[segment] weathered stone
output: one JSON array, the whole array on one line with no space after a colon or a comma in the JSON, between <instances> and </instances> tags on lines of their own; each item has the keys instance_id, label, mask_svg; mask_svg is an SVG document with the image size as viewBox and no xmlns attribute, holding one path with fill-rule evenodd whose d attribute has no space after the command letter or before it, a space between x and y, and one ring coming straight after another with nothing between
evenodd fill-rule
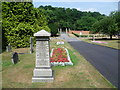
<instances>
[{"instance_id":1,"label":"weathered stone","mask_svg":"<svg viewBox=\"0 0 120 90\"><path fill-rule=\"evenodd\" d=\"M66 34L68 34L68 31L66 27Z\"/></svg>"},{"instance_id":2,"label":"weathered stone","mask_svg":"<svg viewBox=\"0 0 120 90\"><path fill-rule=\"evenodd\" d=\"M33 35L36 36L36 63L35 67L36 66L33 72L33 75L32 82L47 82L52 81L54 80L53 76L53 72L51 68L50 60L49 43L50 45L49 40L49 38L51 34L44 30L42 30L38 32Z\"/></svg>"},{"instance_id":3,"label":"weathered stone","mask_svg":"<svg viewBox=\"0 0 120 90\"><path fill-rule=\"evenodd\" d=\"M11 51L11 47L10 43L7 47L6 45L6 52L11 52L12 50Z\"/></svg>"},{"instance_id":4,"label":"weathered stone","mask_svg":"<svg viewBox=\"0 0 120 90\"><path fill-rule=\"evenodd\" d=\"M33 48L33 39L34 38L30 37L30 53L33 53L34 49Z\"/></svg>"},{"instance_id":5,"label":"weathered stone","mask_svg":"<svg viewBox=\"0 0 120 90\"><path fill-rule=\"evenodd\" d=\"M93 39L94 42L95 40L95 36L94 34L92 39Z\"/></svg>"},{"instance_id":6,"label":"weathered stone","mask_svg":"<svg viewBox=\"0 0 120 90\"><path fill-rule=\"evenodd\" d=\"M16 52L15 51L12 55L12 63L15 64L19 61L18 53Z\"/></svg>"}]
</instances>

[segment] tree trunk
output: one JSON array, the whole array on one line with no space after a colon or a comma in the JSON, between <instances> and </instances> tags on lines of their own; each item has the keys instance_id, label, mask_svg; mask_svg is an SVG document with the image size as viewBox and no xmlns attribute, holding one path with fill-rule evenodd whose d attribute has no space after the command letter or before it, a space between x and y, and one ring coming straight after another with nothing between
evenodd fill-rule
<instances>
[{"instance_id":1,"label":"tree trunk","mask_svg":"<svg viewBox=\"0 0 120 90\"><path fill-rule=\"evenodd\" d=\"M112 35L110 35L110 39L112 39Z\"/></svg>"}]
</instances>

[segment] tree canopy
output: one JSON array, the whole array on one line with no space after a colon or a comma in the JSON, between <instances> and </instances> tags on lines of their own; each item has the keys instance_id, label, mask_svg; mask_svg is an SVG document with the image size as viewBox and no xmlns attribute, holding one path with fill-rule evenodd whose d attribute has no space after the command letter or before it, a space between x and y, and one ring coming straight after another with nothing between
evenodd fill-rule
<instances>
[{"instance_id":1,"label":"tree canopy","mask_svg":"<svg viewBox=\"0 0 120 90\"><path fill-rule=\"evenodd\" d=\"M93 31L96 32L100 32L106 34L110 36L110 39L112 39L112 36L115 35L119 34L120 32L120 28L119 30L120 26L120 22L119 24L120 18L120 13L118 12L113 12L109 15L111 16L106 17L99 21L93 24Z\"/></svg>"},{"instance_id":2,"label":"tree canopy","mask_svg":"<svg viewBox=\"0 0 120 90\"><path fill-rule=\"evenodd\" d=\"M61 28L63 30L67 29L65 28L70 28L72 30L93 30L91 29L93 22L94 24L97 20L98 21L104 17L106 16L104 15L102 15L98 12L87 12L77 11L79 10L72 8L74 9L66 8L57 7L47 6L39 6L39 9L43 9L46 11L44 12L47 17L48 23L48 24L50 27L52 31L51 25L52 27L52 23L54 27L55 23L57 26L56 30L54 30L57 34L58 28Z\"/></svg>"},{"instance_id":3,"label":"tree canopy","mask_svg":"<svg viewBox=\"0 0 120 90\"><path fill-rule=\"evenodd\" d=\"M36 32L42 29L44 29L52 33L50 34L55 35L58 33L58 29L60 29L60 28L65 31L66 27L67 29L76 30L87 30L97 32L101 32L107 34L111 36L117 34L115 33L120 33L120 13L118 12L112 12L109 17L106 16L101 14L98 12L86 12L78 11L77 9L73 8L74 9L57 7L47 6L39 6L38 8L34 8L33 4L30 2L2 2L2 38L3 40L2 45L4 49L9 43L14 47L16 48L21 47L28 47L29 45L29 38Z\"/></svg>"},{"instance_id":4,"label":"tree canopy","mask_svg":"<svg viewBox=\"0 0 120 90\"><path fill-rule=\"evenodd\" d=\"M48 26L47 25L47 20L43 12L43 10L35 8L34 8L32 3L28 2L2 2L2 30L3 36L2 34L3 42L3 48L10 43L12 46L17 48L18 47L25 47L29 46L29 38L36 32L42 29L44 29L50 32L50 30Z\"/></svg>"}]
</instances>

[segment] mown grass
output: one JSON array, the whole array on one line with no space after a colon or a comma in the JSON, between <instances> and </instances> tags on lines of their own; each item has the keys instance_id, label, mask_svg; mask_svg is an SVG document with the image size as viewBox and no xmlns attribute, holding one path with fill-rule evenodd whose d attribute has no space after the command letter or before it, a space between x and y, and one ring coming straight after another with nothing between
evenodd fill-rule
<instances>
[{"instance_id":1,"label":"mown grass","mask_svg":"<svg viewBox=\"0 0 120 90\"><path fill-rule=\"evenodd\" d=\"M81 40L85 42L87 42L93 44L100 45L113 48L116 49L120 49L119 45L120 41L120 39L113 38L113 40L107 39L102 39L102 37L97 39L96 37L95 41L100 41L107 42L107 44L101 43L96 43L92 42L91 43L92 39L84 38L79 38L79 40ZM75 35L71 34L68 35L71 37L77 37Z\"/></svg>"},{"instance_id":2,"label":"mown grass","mask_svg":"<svg viewBox=\"0 0 120 90\"><path fill-rule=\"evenodd\" d=\"M99 45L110 47L116 49L120 49L120 47L117 45L120 43L119 40L115 39L117 40L111 40L107 39L109 40L103 40L105 39L101 40L103 39L95 40L96 41L103 41L108 43L106 44L102 43L98 43L90 42L93 40L87 39L82 39L82 41L83 41L94 44Z\"/></svg>"},{"instance_id":3,"label":"mown grass","mask_svg":"<svg viewBox=\"0 0 120 90\"><path fill-rule=\"evenodd\" d=\"M16 65L12 64L11 59L11 53L6 53L5 51L2 55L3 59L2 60L3 62L2 67L3 65L2 76L2 84L3 88L114 88L114 86L109 83L105 78L101 76L99 72L88 62L86 61L84 57L83 57L74 49L73 49L66 41L64 45L56 45L56 42L62 40L55 39L53 40L51 40L51 49L55 47L64 47L68 49L70 56L71 59L74 64L73 66L53 66L52 68L54 71L54 78L55 78L54 82L33 83L32 82L33 71L35 66L35 52L31 54L19 54L19 58L20 60ZM23 52L29 49L27 47L26 50L20 49L17 51L22 52Z\"/></svg>"}]
</instances>

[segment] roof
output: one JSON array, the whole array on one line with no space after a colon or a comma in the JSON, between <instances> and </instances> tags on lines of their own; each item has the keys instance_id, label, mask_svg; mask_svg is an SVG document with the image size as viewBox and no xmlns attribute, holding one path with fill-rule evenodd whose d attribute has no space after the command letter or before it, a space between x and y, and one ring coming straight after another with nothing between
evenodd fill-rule
<instances>
[{"instance_id":1,"label":"roof","mask_svg":"<svg viewBox=\"0 0 120 90\"><path fill-rule=\"evenodd\" d=\"M70 33L73 33L71 32L78 34L80 34L80 32L83 34L90 34L90 31L75 31L71 30Z\"/></svg>"}]
</instances>

